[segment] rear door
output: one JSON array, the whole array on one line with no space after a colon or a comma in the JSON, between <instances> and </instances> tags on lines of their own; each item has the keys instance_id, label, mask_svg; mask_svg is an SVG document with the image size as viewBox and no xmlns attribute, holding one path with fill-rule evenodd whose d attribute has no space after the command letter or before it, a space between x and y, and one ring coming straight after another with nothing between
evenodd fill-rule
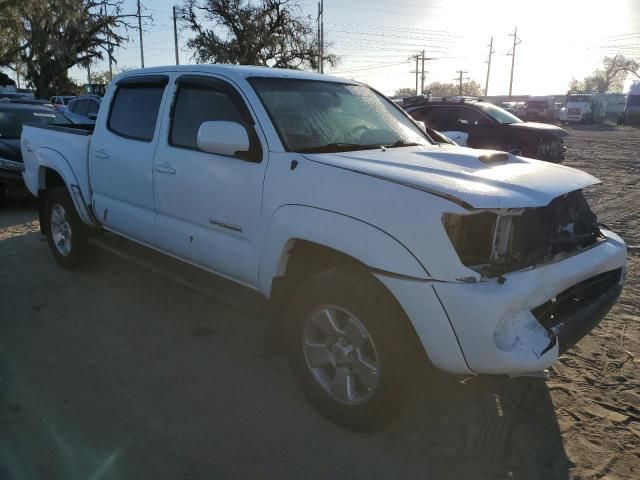
<instances>
[{"instance_id":1,"label":"rear door","mask_svg":"<svg viewBox=\"0 0 640 480\"><path fill-rule=\"evenodd\" d=\"M122 78L111 97L105 99L109 106L100 110L96 129L92 139L90 151L90 174L95 212L100 222L113 231L145 243L154 244L155 209L153 187L153 159L159 136L158 132L162 117L159 113L165 101L165 92L169 77L165 75L141 75Z\"/></svg>"},{"instance_id":2,"label":"rear door","mask_svg":"<svg viewBox=\"0 0 640 480\"><path fill-rule=\"evenodd\" d=\"M154 166L155 203L157 212L156 231L158 246L167 252L248 285L257 285L259 244L261 223L262 188L266 165L266 142L241 92L233 85L218 77L199 75L183 75L177 79L172 107L164 124ZM241 123L247 128L251 142L250 157L241 158L204 152L198 148L196 139L199 127L204 121L227 121Z\"/></svg>"}]
</instances>

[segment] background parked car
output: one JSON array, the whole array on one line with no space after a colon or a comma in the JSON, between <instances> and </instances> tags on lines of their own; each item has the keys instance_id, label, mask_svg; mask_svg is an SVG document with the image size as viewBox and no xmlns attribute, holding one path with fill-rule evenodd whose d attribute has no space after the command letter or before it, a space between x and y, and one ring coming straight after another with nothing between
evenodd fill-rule
<instances>
[{"instance_id":1,"label":"background parked car","mask_svg":"<svg viewBox=\"0 0 640 480\"><path fill-rule=\"evenodd\" d=\"M415 119L424 122L426 126L442 132L463 132L469 135L465 143L470 147L502 150L521 154L527 157L555 162L561 162L564 158L563 137L567 136L567 131L554 125L530 122L526 122L503 109L492 104L464 99L425 98L403 107Z\"/></svg>"},{"instance_id":2,"label":"background parked car","mask_svg":"<svg viewBox=\"0 0 640 480\"><path fill-rule=\"evenodd\" d=\"M76 98L70 101L64 114L74 123L79 124L94 124L99 110L102 99L100 96L94 95L84 95Z\"/></svg>"},{"instance_id":3,"label":"background parked car","mask_svg":"<svg viewBox=\"0 0 640 480\"><path fill-rule=\"evenodd\" d=\"M72 100L77 97L75 96L55 96L51 97L50 102L57 110L63 112L66 110L67 106L71 100Z\"/></svg>"},{"instance_id":4,"label":"background parked car","mask_svg":"<svg viewBox=\"0 0 640 480\"><path fill-rule=\"evenodd\" d=\"M69 125L71 122L53 109L45 106L33 105L10 102L0 102L0 202L15 188L23 185L22 173L23 167L23 161L20 146L20 138L24 123L39 123L61 125Z\"/></svg>"}]
</instances>

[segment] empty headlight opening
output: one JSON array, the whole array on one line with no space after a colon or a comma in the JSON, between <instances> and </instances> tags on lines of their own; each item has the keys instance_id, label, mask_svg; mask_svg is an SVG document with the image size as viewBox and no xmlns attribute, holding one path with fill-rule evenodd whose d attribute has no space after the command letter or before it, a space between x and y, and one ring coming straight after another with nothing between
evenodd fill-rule
<instances>
[{"instance_id":1,"label":"empty headlight opening","mask_svg":"<svg viewBox=\"0 0 640 480\"><path fill-rule=\"evenodd\" d=\"M558 260L593 245L604 238L598 227L596 216L591 210L581 191L578 190L558 197L545 207L472 211L465 215L445 213L442 219L446 231L462 263L485 277L495 277L510 272Z\"/></svg>"}]
</instances>

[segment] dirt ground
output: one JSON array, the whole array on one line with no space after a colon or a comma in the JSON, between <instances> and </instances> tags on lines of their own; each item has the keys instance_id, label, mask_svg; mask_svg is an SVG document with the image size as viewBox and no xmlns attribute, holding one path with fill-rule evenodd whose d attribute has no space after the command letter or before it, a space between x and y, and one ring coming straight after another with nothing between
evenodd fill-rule
<instances>
[{"instance_id":1,"label":"dirt ground","mask_svg":"<svg viewBox=\"0 0 640 480\"><path fill-rule=\"evenodd\" d=\"M264 326L250 299L223 284L207 281L182 267L172 267L153 255L138 255L136 249L121 248L133 258L145 257L145 267L102 250L88 270L71 274L57 268L38 229L35 208L28 204L15 204L0 211L0 480L47 479L273 479L296 478L323 479L431 478L436 479L639 479L640 471L640 130L627 127L571 128L566 163L598 176L604 184L587 192L601 221L622 235L630 246L628 281L620 300L604 321L551 369L551 379L487 377L462 378L443 375L423 391L404 417L384 431L369 436L349 433L320 418L299 392L283 359L264 360L261 351Z\"/></svg>"}]
</instances>

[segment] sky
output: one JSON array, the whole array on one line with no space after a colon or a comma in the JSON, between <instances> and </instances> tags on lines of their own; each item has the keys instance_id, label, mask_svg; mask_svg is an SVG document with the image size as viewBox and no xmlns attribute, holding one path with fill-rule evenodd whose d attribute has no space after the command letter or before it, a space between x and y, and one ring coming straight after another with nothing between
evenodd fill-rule
<instances>
[{"instance_id":1,"label":"sky","mask_svg":"<svg viewBox=\"0 0 640 480\"><path fill-rule=\"evenodd\" d=\"M620 53L640 61L640 0L404 0L324 0L325 50L338 56L339 64L333 68L325 67L325 72L364 82L390 96L398 88L415 86L415 61L409 58L424 49L427 59L425 84L432 82L453 82L458 70L466 71L463 75L485 86L490 41L493 36L493 50L488 95L502 95L508 93L512 57L507 55L513 47L513 34L516 28L519 43L516 48L513 88L513 94L543 95L565 93L571 78L582 79L601 65L603 56ZM142 0L143 12L153 17L153 22L142 29L146 66L173 65L175 61L171 8L181 3L170 0ZM118 62L116 69L140 67L138 31L129 31L129 43L115 51ZM180 31L179 38L181 63L194 63L191 53L186 47L189 31ZM301 15L311 15L314 25L317 12L317 0L299 0ZM80 83L86 82L86 71L74 67L69 74ZM136 0L124 0L125 12L136 12ZM108 70L104 61L91 66L94 71Z\"/></svg>"}]
</instances>

